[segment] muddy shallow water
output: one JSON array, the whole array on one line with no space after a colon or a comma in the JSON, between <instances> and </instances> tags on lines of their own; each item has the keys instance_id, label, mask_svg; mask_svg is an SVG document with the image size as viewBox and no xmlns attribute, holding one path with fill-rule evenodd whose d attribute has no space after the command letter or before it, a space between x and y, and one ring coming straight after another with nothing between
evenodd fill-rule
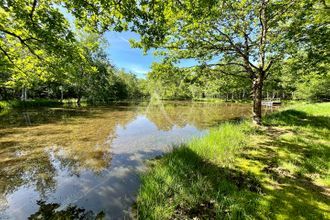
<instances>
[{"instance_id":1,"label":"muddy shallow water","mask_svg":"<svg viewBox=\"0 0 330 220\"><path fill-rule=\"evenodd\" d=\"M226 120L235 120L250 115L250 105L240 104L176 102L159 103L122 104L105 107L81 108L37 108L17 110L5 113L0 116L0 219L25 219L29 217L47 216L87 218L104 217L108 219L130 219L130 211L139 187L139 174L145 167L145 160L152 158L170 150L173 146L207 133L208 129Z\"/></svg>"}]
</instances>

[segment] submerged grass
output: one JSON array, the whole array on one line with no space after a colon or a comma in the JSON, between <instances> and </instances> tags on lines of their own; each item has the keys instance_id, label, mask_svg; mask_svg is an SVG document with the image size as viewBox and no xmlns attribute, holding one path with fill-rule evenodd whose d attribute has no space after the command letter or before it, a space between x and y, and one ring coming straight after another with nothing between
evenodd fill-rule
<instances>
[{"instance_id":1,"label":"submerged grass","mask_svg":"<svg viewBox=\"0 0 330 220\"><path fill-rule=\"evenodd\" d=\"M205 137L193 140L189 143L177 148L172 152L159 159L150 162L150 169L142 175L142 183L137 200L137 218L142 219L283 219L330 219L330 213L330 112L330 103L297 105L265 117L265 126L260 128L254 127L247 121L239 124L227 123L212 131Z\"/></svg>"}]
</instances>

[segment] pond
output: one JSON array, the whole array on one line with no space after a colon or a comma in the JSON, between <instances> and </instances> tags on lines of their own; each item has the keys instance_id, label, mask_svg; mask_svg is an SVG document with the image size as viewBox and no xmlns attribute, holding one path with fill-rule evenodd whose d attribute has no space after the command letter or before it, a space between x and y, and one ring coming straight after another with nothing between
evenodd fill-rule
<instances>
[{"instance_id":1,"label":"pond","mask_svg":"<svg viewBox=\"0 0 330 220\"><path fill-rule=\"evenodd\" d=\"M43 216L72 217L87 219L102 217L109 219L129 219L131 208L139 188L139 173L145 169L146 160L153 158L171 150L173 146L183 143L194 137L198 137L207 133L209 128L227 120L236 120L250 115L250 105L245 104L176 102L156 102L158 103L117 104L112 106L76 108L71 107L55 108L36 108L16 110L1 114L0 119L0 219L20 219L35 218Z\"/></svg>"}]
</instances>

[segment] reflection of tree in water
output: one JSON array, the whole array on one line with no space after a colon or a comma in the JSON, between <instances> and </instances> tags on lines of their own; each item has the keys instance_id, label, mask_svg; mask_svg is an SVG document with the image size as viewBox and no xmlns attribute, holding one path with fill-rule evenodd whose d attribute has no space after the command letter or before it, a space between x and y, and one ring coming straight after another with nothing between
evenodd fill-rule
<instances>
[{"instance_id":1,"label":"reflection of tree in water","mask_svg":"<svg viewBox=\"0 0 330 220\"><path fill-rule=\"evenodd\" d=\"M82 208L80 208L76 206L71 205L66 208L67 209L59 210L60 206L59 204L55 203L50 203L46 204L46 202L41 200L36 202L39 206L39 210L28 218L30 220L38 220L42 219L53 220L65 219L69 220L70 219L81 220L102 219L106 218L104 212L100 212L96 214L92 211L88 211Z\"/></svg>"},{"instance_id":2,"label":"reflection of tree in water","mask_svg":"<svg viewBox=\"0 0 330 220\"><path fill-rule=\"evenodd\" d=\"M173 126L183 127L189 124L201 129L209 127L214 126L223 121L237 119L250 114L250 105L240 104L216 103L181 102L165 102L156 97L157 98L153 98L145 112L147 118L155 124L158 128L162 130L169 130L173 128Z\"/></svg>"},{"instance_id":3,"label":"reflection of tree in water","mask_svg":"<svg viewBox=\"0 0 330 220\"><path fill-rule=\"evenodd\" d=\"M54 174L56 170L52 163L46 155L39 154L35 157L27 160L21 159L23 160L18 159L8 160L8 163L1 161L0 164L1 167L0 172L0 194L9 194L13 192L16 188L25 185L33 185L40 194L43 199L47 193L53 191L56 186L56 182L54 178Z\"/></svg>"},{"instance_id":4,"label":"reflection of tree in water","mask_svg":"<svg viewBox=\"0 0 330 220\"><path fill-rule=\"evenodd\" d=\"M74 113L74 110L63 111L51 110L44 110L40 111L42 120L38 118L37 110L30 114L31 126L23 126L16 114L10 115L4 120L7 127L0 126L0 191L3 196L11 193L20 186L33 186L40 194L41 198L56 187L56 180L57 170L65 168L72 174L78 174L83 170L89 170L97 173L109 167L111 160L110 147L107 141L114 136L117 125L124 125L131 121L136 117L136 113L129 108L119 109L114 108L110 109L104 109L76 110L80 113ZM49 111L50 121L48 124L45 117ZM14 123L10 124L8 120L9 117ZM53 121L56 116L58 121Z\"/></svg>"}]
</instances>

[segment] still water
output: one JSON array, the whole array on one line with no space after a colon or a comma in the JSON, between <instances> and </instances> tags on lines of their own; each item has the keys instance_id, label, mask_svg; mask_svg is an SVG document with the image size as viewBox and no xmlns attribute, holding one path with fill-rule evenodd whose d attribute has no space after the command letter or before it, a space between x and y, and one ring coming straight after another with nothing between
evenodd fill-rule
<instances>
[{"instance_id":1,"label":"still water","mask_svg":"<svg viewBox=\"0 0 330 220\"><path fill-rule=\"evenodd\" d=\"M192 138L205 134L209 128L227 120L235 120L250 115L250 105L240 104L176 102L159 103L121 104L108 107L78 108L44 108L19 110L3 113L0 117L0 219L22 219L53 216L58 217L69 217L85 219L92 219L100 217L107 219L130 219L130 211L139 187L139 173L145 169L145 161L170 150L173 146L187 141Z\"/></svg>"}]
</instances>

